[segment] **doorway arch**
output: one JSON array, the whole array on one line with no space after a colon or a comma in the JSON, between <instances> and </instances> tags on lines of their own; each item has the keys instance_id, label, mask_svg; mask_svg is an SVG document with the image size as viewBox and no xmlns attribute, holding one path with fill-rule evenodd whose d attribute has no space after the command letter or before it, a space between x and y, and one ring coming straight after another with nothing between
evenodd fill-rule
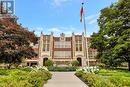
<instances>
[{"instance_id":1,"label":"doorway arch","mask_svg":"<svg viewBox=\"0 0 130 87\"><path fill-rule=\"evenodd\" d=\"M45 66L45 62L49 59L47 58L43 58L43 66Z\"/></svg>"},{"instance_id":2,"label":"doorway arch","mask_svg":"<svg viewBox=\"0 0 130 87\"><path fill-rule=\"evenodd\" d=\"M82 66L82 60L79 56L77 59L78 63L79 61L79 66Z\"/></svg>"}]
</instances>

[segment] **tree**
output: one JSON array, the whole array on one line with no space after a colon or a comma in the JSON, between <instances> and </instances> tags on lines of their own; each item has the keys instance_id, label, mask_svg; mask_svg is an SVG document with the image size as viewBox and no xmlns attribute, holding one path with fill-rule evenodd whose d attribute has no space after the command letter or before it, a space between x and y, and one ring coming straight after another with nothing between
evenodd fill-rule
<instances>
[{"instance_id":1,"label":"tree","mask_svg":"<svg viewBox=\"0 0 130 87\"><path fill-rule=\"evenodd\" d=\"M99 51L98 52L97 58L102 62L109 66L115 66L115 67L121 64L121 62L125 62L124 61L128 62L129 69L130 71L130 0L119 0L118 2L113 4L109 7L107 7L101 10L101 12L100 16L98 20L98 24L100 28L99 32L97 33L93 33L92 37L91 46L93 48L95 48Z\"/></svg>"},{"instance_id":2,"label":"tree","mask_svg":"<svg viewBox=\"0 0 130 87\"><path fill-rule=\"evenodd\" d=\"M45 61L45 66L53 66L54 62L53 61L48 59L49 60Z\"/></svg>"},{"instance_id":3,"label":"tree","mask_svg":"<svg viewBox=\"0 0 130 87\"><path fill-rule=\"evenodd\" d=\"M79 61L77 60L71 62L72 66L78 66L79 65Z\"/></svg>"},{"instance_id":4,"label":"tree","mask_svg":"<svg viewBox=\"0 0 130 87\"><path fill-rule=\"evenodd\" d=\"M16 17L12 17L10 14L8 18L0 18L0 61L1 63L5 63L9 64L9 69L12 64L20 64L22 62L23 58L30 58L36 55L33 50L31 46L30 48L30 43L34 43L34 45L37 41L37 38L34 33L35 32L31 32L27 30L28 29L22 27L22 26L17 23L17 19Z\"/></svg>"}]
</instances>

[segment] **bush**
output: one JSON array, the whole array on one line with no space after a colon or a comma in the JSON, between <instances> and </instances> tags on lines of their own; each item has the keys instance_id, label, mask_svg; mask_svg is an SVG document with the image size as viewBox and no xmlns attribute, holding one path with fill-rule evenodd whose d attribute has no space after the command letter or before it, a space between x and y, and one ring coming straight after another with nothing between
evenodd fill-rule
<instances>
[{"instance_id":1,"label":"bush","mask_svg":"<svg viewBox=\"0 0 130 87\"><path fill-rule=\"evenodd\" d=\"M79 65L79 61L77 60L71 62L72 66L78 66Z\"/></svg>"},{"instance_id":2,"label":"bush","mask_svg":"<svg viewBox=\"0 0 130 87\"><path fill-rule=\"evenodd\" d=\"M45 61L45 66L53 66L54 62L52 60L49 60Z\"/></svg>"},{"instance_id":3,"label":"bush","mask_svg":"<svg viewBox=\"0 0 130 87\"><path fill-rule=\"evenodd\" d=\"M95 82L99 80L100 79L97 75L89 73L86 73L82 75L83 80L91 87L92 86L94 86Z\"/></svg>"},{"instance_id":4,"label":"bush","mask_svg":"<svg viewBox=\"0 0 130 87\"><path fill-rule=\"evenodd\" d=\"M30 72L34 69L30 67L23 67L25 68L21 68L21 70L25 71Z\"/></svg>"},{"instance_id":5,"label":"bush","mask_svg":"<svg viewBox=\"0 0 130 87\"><path fill-rule=\"evenodd\" d=\"M109 81L114 84L118 87L123 87L125 86L128 87L126 86L130 87L130 78L129 77L119 76L112 76L107 79L111 80Z\"/></svg>"},{"instance_id":6,"label":"bush","mask_svg":"<svg viewBox=\"0 0 130 87\"><path fill-rule=\"evenodd\" d=\"M84 71L82 70L78 71L74 74L77 76L82 78L85 83L86 81L86 84L90 87L117 87L110 82L110 81L103 78L93 73L84 73Z\"/></svg>"},{"instance_id":7,"label":"bush","mask_svg":"<svg viewBox=\"0 0 130 87\"><path fill-rule=\"evenodd\" d=\"M84 72L83 70L78 70L80 71L76 71L75 75L78 77L83 77L81 76L85 73Z\"/></svg>"},{"instance_id":8,"label":"bush","mask_svg":"<svg viewBox=\"0 0 130 87\"><path fill-rule=\"evenodd\" d=\"M102 79L101 79L99 80L97 80L93 85L93 87L117 87L108 80Z\"/></svg>"},{"instance_id":9,"label":"bush","mask_svg":"<svg viewBox=\"0 0 130 87\"><path fill-rule=\"evenodd\" d=\"M98 63L97 66L102 69L102 68L106 68L106 65L102 63Z\"/></svg>"},{"instance_id":10,"label":"bush","mask_svg":"<svg viewBox=\"0 0 130 87\"><path fill-rule=\"evenodd\" d=\"M15 80L12 81L10 80L8 81L4 84L0 85L0 87L32 87L32 85L30 83L29 84L27 80L23 80L19 81Z\"/></svg>"},{"instance_id":11,"label":"bush","mask_svg":"<svg viewBox=\"0 0 130 87\"><path fill-rule=\"evenodd\" d=\"M41 87L45 84L43 83L46 83L49 78L50 80L52 75L49 73L49 71L43 69L31 68L32 69L28 68L23 68L25 69L13 69L7 70L9 74L10 75L6 76L0 77L0 87ZM30 71L31 69L31 73Z\"/></svg>"},{"instance_id":12,"label":"bush","mask_svg":"<svg viewBox=\"0 0 130 87\"><path fill-rule=\"evenodd\" d=\"M8 70L0 69L0 75L4 75L5 76L9 75L7 71Z\"/></svg>"},{"instance_id":13,"label":"bush","mask_svg":"<svg viewBox=\"0 0 130 87\"><path fill-rule=\"evenodd\" d=\"M77 68L72 66L61 67L55 66L49 66L48 69L50 71L76 71Z\"/></svg>"}]
</instances>

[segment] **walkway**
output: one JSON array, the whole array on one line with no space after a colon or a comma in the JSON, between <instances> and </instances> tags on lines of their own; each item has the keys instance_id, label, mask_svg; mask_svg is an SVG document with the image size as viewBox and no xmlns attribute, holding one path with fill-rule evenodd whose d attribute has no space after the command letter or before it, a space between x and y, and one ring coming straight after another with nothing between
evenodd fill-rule
<instances>
[{"instance_id":1,"label":"walkway","mask_svg":"<svg viewBox=\"0 0 130 87\"><path fill-rule=\"evenodd\" d=\"M77 77L74 75L74 72L52 72L53 75L51 80L49 80L47 84L44 85L44 87L89 87Z\"/></svg>"}]
</instances>

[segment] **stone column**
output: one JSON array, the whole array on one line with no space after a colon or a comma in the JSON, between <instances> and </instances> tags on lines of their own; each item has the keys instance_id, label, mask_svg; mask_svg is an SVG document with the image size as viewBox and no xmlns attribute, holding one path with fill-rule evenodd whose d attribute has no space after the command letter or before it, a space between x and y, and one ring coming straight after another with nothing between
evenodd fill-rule
<instances>
[{"instance_id":1,"label":"stone column","mask_svg":"<svg viewBox=\"0 0 130 87\"><path fill-rule=\"evenodd\" d=\"M39 41L39 50L38 54L39 58L39 64L37 65L42 66L43 66L43 60L42 55L43 43L43 34L41 34Z\"/></svg>"}]
</instances>

